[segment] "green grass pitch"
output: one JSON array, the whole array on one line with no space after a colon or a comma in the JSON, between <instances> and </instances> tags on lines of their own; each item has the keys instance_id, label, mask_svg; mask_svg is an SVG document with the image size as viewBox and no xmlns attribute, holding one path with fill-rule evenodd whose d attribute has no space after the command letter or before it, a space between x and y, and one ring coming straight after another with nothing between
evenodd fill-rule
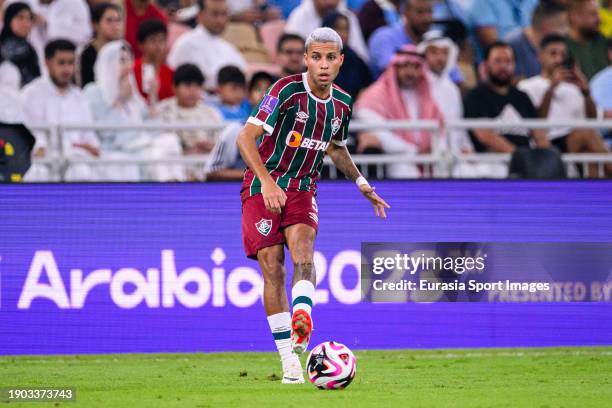
<instances>
[{"instance_id":1,"label":"green grass pitch","mask_svg":"<svg viewBox=\"0 0 612 408\"><path fill-rule=\"evenodd\" d=\"M276 353L148 354L69 356L0 357L0 386L40 387L69 386L76 388L76 402L61 403L49 402L0 404L9 407L168 407L338 407L555 407L612 407L612 347L580 347L575 348L437 350L356 351L357 373L355 380L347 389L338 391L320 391L307 382L302 385L280 385L280 365Z\"/></svg>"}]
</instances>

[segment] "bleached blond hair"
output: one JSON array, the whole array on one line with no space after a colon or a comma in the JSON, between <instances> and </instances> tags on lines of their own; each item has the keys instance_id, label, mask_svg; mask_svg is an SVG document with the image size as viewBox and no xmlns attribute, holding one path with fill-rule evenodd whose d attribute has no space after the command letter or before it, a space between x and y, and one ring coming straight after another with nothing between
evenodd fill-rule
<instances>
[{"instance_id":1,"label":"bleached blond hair","mask_svg":"<svg viewBox=\"0 0 612 408\"><path fill-rule=\"evenodd\" d=\"M305 44L305 48L307 51L311 43L333 43L337 45L340 52L342 51L343 47L342 40L337 32L332 29L328 27L320 27L311 32L306 40Z\"/></svg>"}]
</instances>

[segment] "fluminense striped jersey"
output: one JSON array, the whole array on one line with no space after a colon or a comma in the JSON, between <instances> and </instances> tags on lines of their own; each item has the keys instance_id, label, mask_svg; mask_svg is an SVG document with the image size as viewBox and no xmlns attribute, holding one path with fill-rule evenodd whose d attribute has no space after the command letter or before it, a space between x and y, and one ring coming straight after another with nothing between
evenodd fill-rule
<instances>
[{"instance_id":1,"label":"fluminense striped jersey","mask_svg":"<svg viewBox=\"0 0 612 408\"><path fill-rule=\"evenodd\" d=\"M316 188L316 181L319 177L325 154L330 142L341 146L346 144L348 124L351 116L351 96L333 83L328 99L322 100L312 94L307 82L307 74L303 73L282 78L270 87L260 102L254 109L247 122L264 127L265 132L258 149L263 162L268 171L279 187L286 191L309 191ZM245 172L241 193L243 199L261 192L261 181L248 168Z\"/></svg>"}]
</instances>

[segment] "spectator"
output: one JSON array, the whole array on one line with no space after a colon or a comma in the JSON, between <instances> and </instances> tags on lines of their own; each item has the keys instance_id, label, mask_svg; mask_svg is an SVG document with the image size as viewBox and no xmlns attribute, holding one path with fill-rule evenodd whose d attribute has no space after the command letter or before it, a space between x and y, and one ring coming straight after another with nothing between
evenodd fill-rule
<instances>
[{"instance_id":1,"label":"spectator","mask_svg":"<svg viewBox=\"0 0 612 408\"><path fill-rule=\"evenodd\" d=\"M519 28L529 26L533 11L538 4L538 0L473 0L470 8L468 12L468 19L473 31L475 38L475 47L478 61L480 61L483 50L493 43L504 38L511 32Z\"/></svg>"},{"instance_id":2,"label":"spectator","mask_svg":"<svg viewBox=\"0 0 612 408\"><path fill-rule=\"evenodd\" d=\"M265 92L276 80L274 77L267 72L263 71L259 71L254 73L249 82L248 89L248 100L250 105L251 111L259 103L263 96Z\"/></svg>"},{"instance_id":3,"label":"spectator","mask_svg":"<svg viewBox=\"0 0 612 408\"><path fill-rule=\"evenodd\" d=\"M424 55L426 66L426 72L432 91L432 95L446 122L460 120L463 116L463 104L460 89L451 79L449 74L451 69L455 65L458 55L458 47L448 38L437 36L431 36L419 44L418 51ZM450 144L451 150L455 153L472 151L473 147L465 131L461 129L450 131Z\"/></svg>"},{"instance_id":4,"label":"spectator","mask_svg":"<svg viewBox=\"0 0 612 408\"><path fill-rule=\"evenodd\" d=\"M381 122L389 120L442 120L442 115L433 98L430 86L425 71L423 56L419 53L414 45L406 45L394 56L389 65L381 77L362 93L355 106L355 116L368 121ZM363 151L365 147L369 147L378 143L385 153L406 153L414 155L431 152L433 143L431 131L398 130L394 131L381 129L359 134L359 142L358 151ZM406 163L389 165L387 175L392 178L418 177L420 174L416 166Z\"/></svg>"},{"instance_id":5,"label":"spectator","mask_svg":"<svg viewBox=\"0 0 612 408\"><path fill-rule=\"evenodd\" d=\"M332 28L339 34L344 45L343 51L344 57L344 61L341 67L338 75L334 82L350 94L352 98L356 99L361 90L365 88L371 84L372 80L367 64L361 59L349 45L350 21L346 16L338 12L332 12L323 19L323 26Z\"/></svg>"},{"instance_id":6,"label":"spectator","mask_svg":"<svg viewBox=\"0 0 612 408\"><path fill-rule=\"evenodd\" d=\"M385 26L391 26L399 22L401 18L400 9L402 1L400 0L368 0L359 10L357 14L360 25L365 41L367 42L374 31L379 28Z\"/></svg>"},{"instance_id":7,"label":"spectator","mask_svg":"<svg viewBox=\"0 0 612 408\"><path fill-rule=\"evenodd\" d=\"M364 61L369 61L368 49L362 34L358 19L353 12L349 10L344 1L338 0L302 0L302 3L292 12L287 21L285 32L297 34L305 38L315 29L322 26L322 19L329 13L333 11L337 11L342 13L347 16L350 22L350 43L348 44Z\"/></svg>"},{"instance_id":8,"label":"spectator","mask_svg":"<svg viewBox=\"0 0 612 408\"><path fill-rule=\"evenodd\" d=\"M396 51L406 44L417 44L421 42L425 33L430 29L433 19L433 15L432 0L407 0L403 16L404 20L390 26L381 27L372 34L369 41L369 47L371 58L370 67L375 78L383 72Z\"/></svg>"},{"instance_id":9,"label":"spectator","mask_svg":"<svg viewBox=\"0 0 612 408\"><path fill-rule=\"evenodd\" d=\"M547 118L552 121L577 120L588 118L592 119L597 117L597 108L590 94L589 85L584 75L572 61L567 59L568 52L564 37L552 34L544 38L541 43L539 56L542 67L542 74L519 82L517 86L521 90L527 93L538 110L540 117ZM596 131L587 129L554 128L549 130L549 136L551 143L562 153L606 153L607 149L604 142ZM597 175L597 164L591 170L592 175ZM612 164L608 168L612 174Z\"/></svg>"},{"instance_id":10,"label":"spectator","mask_svg":"<svg viewBox=\"0 0 612 408\"><path fill-rule=\"evenodd\" d=\"M236 145L236 141L243 124L233 123L227 126L221 134L211 153L205 169L206 180L210 181L233 180L241 180L244 174L245 164L241 157ZM268 88L273 84L276 79L266 72L261 71L254 73L249 83L249 102L252 107L256 106L260 101Z\"/></svg>"},{"instance_id":11,"label":"spectator","mask_svg":"<svg viewBox=\"0 0 612 408\"><path fill-rule=\"evenodd\" d=\"M27 39L32 29L34 15L29 5L22 2L16 2L9 5L4 12L3 25L0 35L0 52L4 60L12 62L18 69L21 77L20 82L20 86L22 87L40 76L40 70L38 57L36 51Z\"/></svg>"},{"instance_id":12,"label":"spectator","mask_svg":"<svg viewBox=\"0 0 612 408\"><path fill-rule=\"evenodd\" d=\"M275 6L268 0L228 0L228 4L232 21L244 22L257 25L265 22L279 19L282 15L281 9Z\"/></svg>"},{"instance_id":13,"label":"spectator","mask_svg":"<svg viewBox=\"0 0 612 408\"><path fill-rule=\"evenodd\" d=\"M138 48L137 35L137 31L143 21L153 19L161 20L164 24L168 25L168 17L150 0L124 0L125 16L125 31L124 35L125 39L129 44L134 52L136 58L140 57L141 53Z\"/></svg>"},{"instance_id":14,"label":"spectator","mask_svg":"<svg viewBox=\"0 0 612 408\"><path fill-rule=\"evenodd\" d=\"M178 38L171 50L167 60L171 68L175 68L185 63L191 63L198 66L206 78L206 86L210 89L215 89L217 85L217 78L219 70L223 67L229 65L234 65L243 70L247 67L243 57L235 47L221 37L228 20L228 8L224 0L199 0L200 12L199 17L200 25L196 28Z\"/></svg>"},{"instance_id":15,"label":"spectator","mask_svg":"<svg viewBox=\"0 0 612 408\"><path fill-rule=\"evenodd\" d=\"M99 51L107 42L115 41L121 38L122 31L121 24L121 11L120 7L112 3L99 3L91 10L91 15L95 36L94 38L82 52L80 57L79 84L82 87L95 80L93 68Z\"/></svg>"},{"instance_id":16,"label":"spectator","mask_svg":"<svg viewBox=\"0 0 612 408\"><path fill-rule=\"evenodd\" d=\"M101 49L94 67L96 80L88 85L84 91L96 121L106 123L135 125L144 123L148 118L148 110L145 102L138 92L133 72L133 57L128 43L122 40L108 43ZM102 152L108 157L131 158L160 158L177 156L181 154L180 142L174 133L165 133L154 135L146 131L134 130L99 131ZM161 181L180 180L184 178L180 170L170 166L155 165L140 172L138 166L128 165L121 168L109 168L108 178L114 181L137 181L143 178Z\"/></svg>"},{"instance_id":17,"label":"spectator","mask_svg":"<svg viewBox=\"0 0 612 408\"><path fill-rule=\"evenodd\" d=\"M542 118L547 118L553 121L592 118L596 118L596 107L590 96L590 92L586 79L580 69L568 57L567 46L563 36L552 34L543 38L540 46L539 57L542 68L542 74L520 81L517 85L518 89L527 93ZM580 131L573 131L567 128L554 128L549 130L549 137L554 145L562 152L579 152L585 146L588 132Z\"/></svg>"},{"instance_id":18,"label":"spectator","mask_svg":"<svg viewBox=\"0 0 612 408\"><path fill-rule=\"evenodd\" d=\"M187 26L191 28L195 28L198 23L198 14L200 10L198 3L198 0L180 0L178 3L178 7L172 16L171 21L182 24ZM169 29L170 32L170 26Z\"/></svg>"},{"instance_id":19,"label":"spectator","mask_svg":"<svg viewBox=\"0 0 612 408\"><path fill-rule=\"evenodd\" d=\"M177 123L181 122L190 123L200 123L213 124L222 122L223 118L217 109L203 103L203 86L205 78L197 66L190 64L185 64L178 67L173 76L173 83L175 96L159 103L156 109L158 117L164 122ZM184 154L188 155L197 154L204 154L210 152L214 145L216 140L214 131L204 130L182 130L177 132L180 138Z\"/></svg>"},{"instance_id":20,"label":"spectator","mask_svg":"<svg viewBox=\"0 0 612 408\"><path fill-rule=\"evenodd\" d=\"M231 65L222 68L219 72L218 77L218 99L215 103L215 105L225 119L238 121L244 123L248 118L251 111L251 107L247 99L246 80L244 73L237 67Z\"/></svg>"},{"instance_id":21,"label":"spectator","mask_svg":"<svg viewBox=\"0 0 612 408\"><path fill-rule=\"evenodd\" d=\"M534 11L530 26L520 29L515 30L506 37L507 42L512 46L514 52L516 68L515 76L518 78L528 78L540 74L541 69L537 53L539 45L544 37L550 34L556 34L565 35L568 29L567 16L566 10L554 4L546 3L541 3Z\"/></svg>"},{"instance_id":22,"label":"spectator","mask_svg":"<svg viewBox=\"0 0 612 408\"><path fill-rule=\"evenodd\" d=\"M198 25L198 16L200 11L197 0L182 0L176 5L178 9L171 13L167 11L167 13L170 17L170 21L167 26L168 30L168 48L171 49L178 38Z\"/></svg>"},{"instance_id":23,"label":"spectator","mask_svg":"<svg viewBox=\"0 0 612 408\"><path fill-rule=\"evenodd\" d=\"M284 33L279 39L277 47L277 61L280 68L282 77L296 74L304 71L304 64L305 42L303 38L295 34L290 34Z\"/></svg>"},{"instance_id":24,"label":"spectator","mask_svg":"<svg viewBox=\"0 0 612 408\"><path fill-rule=\"evenodd\" d=\"M590 84L590 88L594 99L597 105L602 111L604 119L612 119L612 92L609 91L612 89L612 65L609 66L594 76ZM608 50L609 60L612 61L612 39L608 39ZM611 133L609 129L607 133Z\"/></svg>"},{"instance_id":25,"label":"spectator","mask_svg":"<svg viewBox=\"0 0 612 408\"><path fill-rule=\"evenodd\" d=\"M598 72L607 67L609 63L606 40L599 31L599 27L600 21L597 0L576 0L570 4L569 15L570 30L567 38L567 42L570 53L578 63L581 69L589 80Z\"/></svg>"},{"instance_id":26,"label":"spectator","mask_svg":"<svg viewBox=\"0 0 612 408\"><path fill-rule=\"evenodd\" d=\"M66 0L26 0L30 6L34 15L34 24L28 40L35 50L38 56L39 66L43 74L46 66L44 55L44 49L46 44L51 40L59 38L69 40L74 43L78 49L86 45L88 41L92 38L92 28L90 20L90 9L84 1Z\"/></svg>"},{"instance_id":27,"label":"spectator","mask_svg":"<svg viewBox=\"0 0 612 408\"><path fill-rule=\"evenodd\" d=\"M205 170L205 176L207 181L215 181L242 180L246 166L238 150L236 141L242 127L242 123L230 123L222 132L209 157ZM261 71L254 73L249 83L248 101L252 107L256 106L260 101L268 88L273 84L276 79L266 72Z\"/></svg>"},{"instance_id":28,"label":"spectator","mask_svg":"<svg viewBox=\"0 0 612 408\"><path fill-rule=\"evenodd\" d=\"M222 132L210 155L205 168L205 176L207 181L217 181L242 180L246 166L239 152L236 141L243 125L236 123L231 123Z\"/></svg>"},{"instance_id":29,"label":"spectator","mask_svg":"<svg viewBox=\"0 0 612 408\"><path fill-rule=\"evenodd\" d=\"M145 20L138 29L137 38L142 55L134 60L134 71L136 80L140 94L145 98L151 107L159 101L174 96L172 80L173 70L165 63L167 52L167 27L159 20L152 20Z\"/></svg>"},{"instance_id":30,"label":"spectator","mask_svg":"<svg viewBox=\"0 0 612 408\"><path fill-rule=\"evenodd\" d=\"M72 41L79 49L89 42L92 37L92 28L90 10L85 1L63 0L51 0L47 8L41 7L39 18L43 17L46 21L46 31L45 42L58 38L66 39ZM40 1L41 5L46 2Z\"/></svg>"},{"instance_id":31,"label":"spectator","mask_svg":"<svg viewBox=\"0 0 612 408\"><path fill-rule=\"evenodd\" d=\"M48 75L36 79L23 88L23 96L27 119L29 123L68 124L73 123L92 123L92 115L86 99L81 90L72 83L75 70L75 52L76 46L68 40L57 39L49 42L45 48L45 59L47 67ZM62 148L64 153L68 158L89 157L98 157L100 153L98 139L93 132L83 130L63 131ZM85 164L73 164L68 169L65 176L67 180L94 180L98 178L94 168ZM44 133L37 133L34 151L34 157L44 157L49 149L49 142ZM49 181L49 175L43 166L32 166L26 177L29 181Z\"/></svg>"},{"instance_id":32,"label":"spectator","mask_svg":"<svg viewBox=\"0 0 612 408\"><path fill-rule=\"evenodd\" d=\"M464 106L466 118L493 118L505 123L511 123L526 119L533 119L538 118L538 113L531 101L529 96L512 85L515 68L513 51L509 43L495 42L487 48L485 53L484 68L488 79L479 85L465 96ZM476 151L481 152L513 152L516 147L529 147L532 136L538 147L549 147L549 142L545 131L539 130L531 131L525 128L514 128L502 133L495 130L483 129L476 129L469 133Z\"/></svg>"}]
</instances>

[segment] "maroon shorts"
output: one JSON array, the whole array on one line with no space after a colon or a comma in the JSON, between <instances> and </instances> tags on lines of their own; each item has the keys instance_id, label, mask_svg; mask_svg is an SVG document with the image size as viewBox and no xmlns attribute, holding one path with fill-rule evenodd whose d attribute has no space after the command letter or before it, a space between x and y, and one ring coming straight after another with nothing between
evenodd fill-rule
<instances>
[{"instance_id":1,"label":"maroon shorts","mask_svg":"<svg viewBox=\"0 0 612 408\"><path fill-rule=\"evenodd\" d=\"M285 243L283 229L293 224L306 224L312 227L317 231L318 227L318 210L313 192L286 191L287 200L280 214L273 213L267 210L261 193L246 198L242 204L242 226L243 240L246 256L252 259L257 259L257 252L261 249L272 246Z\"/></svg>"}]
</instances>

